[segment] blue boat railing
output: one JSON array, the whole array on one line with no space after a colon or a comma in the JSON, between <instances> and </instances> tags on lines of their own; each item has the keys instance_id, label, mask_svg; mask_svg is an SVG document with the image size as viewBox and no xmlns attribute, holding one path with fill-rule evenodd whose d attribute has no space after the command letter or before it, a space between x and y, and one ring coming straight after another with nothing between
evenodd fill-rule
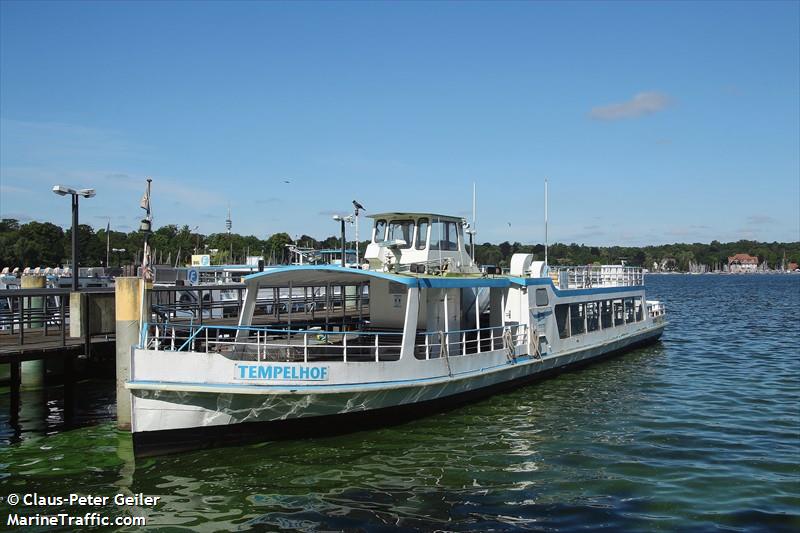
<instances>
[{"instance_id":1,"label":"blue boat railing","mask_svg":"<svg viewBox=\"0 0 800 533\"><path fill-rule=\"evenodd\" d=\"M166 352L193 352L226 354L242 360L312 362L317 360L350 362L383 361L397 361L402 353L403 331L349 330L345 328L327 331L317 327L305 329L289 329L248 326L230 326L164 323L147 324L142 328L141 347ZM446 356L451 357L500 350L513 351L516 347L528 344L526 325L510 324L499 326L448 331L428 331L416 333L413 351L415 358L427 360Z\"/></svg>"}]
</instances>

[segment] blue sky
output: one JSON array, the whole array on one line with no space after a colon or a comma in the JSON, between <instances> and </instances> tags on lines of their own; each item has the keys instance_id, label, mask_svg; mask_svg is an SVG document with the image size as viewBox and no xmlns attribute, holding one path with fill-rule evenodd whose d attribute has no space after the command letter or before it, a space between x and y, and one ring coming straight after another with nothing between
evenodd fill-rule
<instances>
[{"instance_id":1,"label":"blue sky","mask_svg":"<svg viewBox=\"0 0 800 533\"><path fill-rule=\"evenodd\" d=\"M205 233L222 231L229 203L235 232L265 236L278 231L324 237L338 232L332 213L347 212L355 198L371 212L405 210L471 214L472 182L478 189L478 241L543 241L543 179L550 178L550 241L613 245L752 240L800 241L800 2L576 2L232 3L196 2L0 2L0 216L69 224L69 202L48 192L54 183L97 188L97 197L81 202L81 222L131 231L143 213L138 207L146 176L152 176L155 225L187 224Z\"/></svg>"}]
</instances>

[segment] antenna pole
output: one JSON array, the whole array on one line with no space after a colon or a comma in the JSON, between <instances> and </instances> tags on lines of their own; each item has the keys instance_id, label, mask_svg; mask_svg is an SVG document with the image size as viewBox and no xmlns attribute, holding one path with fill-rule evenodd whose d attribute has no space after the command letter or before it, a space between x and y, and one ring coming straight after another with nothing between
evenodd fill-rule
<instances>
[{"instance_id":1,"label":"antenna pole","mask_svg":"<svg viewBox=\"0 0 800 533\"><path fill-rule=\"evenodd\" d=\"M360 263L359 255L360 257L359 242L359 210L357 207L354 214L355 216L355 236L356 260L357 268L361 268Z\"/></svg>"},{"instance_id":2,"label":"antenna pole","mask_svg":"<svg viewBox=\"0 0 800 533\"><path fill-rule=\"evenodd\" d=\"M545 203L545 209L544 211L545 215L544 219L545 225L545 257L544 261L546 266L548 263L548 181L545 177L545 197L544 195Z\"/></svg>"},{"instance_id":3,"label":"antenna pole","mask_svg":"<svg viewBox=\"0 0 800 533\"><path fill-rule=\"evenodd\" d=\"M477 183L473 182L473 201L472 218L471 253L473 261L475 260L475 246L474 237L477 232L476 217L476 184Z\"/></svg>"},{"instance_id":4,"label":"antenna pole","mask_svg":"<svg viewBox=\"0 0 800 533\"><path fill-rule=\"evenodd\" d=\"M230 202L228 205L228 215L225 224L229 242L230 252L229 260L229 264L233 264L232 241L231 231L232 227L231 213Z\"/></svg>"}]
</instances>

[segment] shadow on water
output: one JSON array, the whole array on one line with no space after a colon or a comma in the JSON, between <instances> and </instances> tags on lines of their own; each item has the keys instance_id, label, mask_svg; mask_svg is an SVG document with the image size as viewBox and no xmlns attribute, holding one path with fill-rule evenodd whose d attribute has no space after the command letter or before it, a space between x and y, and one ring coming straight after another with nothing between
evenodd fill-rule
<instances>
[{"instance_id":1,"label":"shadow on water","mask_svg":"<svg viewBox=\"0 0 800 533\"><path fill-rule=\"evenodd\" d=\"M0 446L17 443L27 438L42 435L48 435L114 420L116 415L114 380L84 380L74 384L71 392L63 386L50 386L39 389L20 391L19 405L15 406L8 388L0 389Z\"/></svg>"},{"instance_id":2,"label":"shadow on water","mask_svg":"<svg viewBox=\"0 0 800 533\"><path fill-rule=\"evenodd\" d=\"M676 276L652 280L651 293L668 301L671 325L662 342L475 403L398 426L328 438L275 442L133 461L129 435L115 431L113 420L113 384L84 388L86 404L75 410L79 429L60 430L57 392L19 420L23 431L16 437L3 426L3 438L15 444L0 447L0 494L35 490L44 494L78 492L101 495L142 493L162 498L155 507L109 508L106 512L146 514L150 526L190 530L444 530L449 531L574 530L588 527L618 530L798 531L800 431L796 402L800 394L796 348L800 343L800 330L793 328L787 305L773 303L800 285L787 280L724 279L720 281ZM742 317L738 298L750 298L749 307L776 314Z\"/></svg>"}]
</instances>

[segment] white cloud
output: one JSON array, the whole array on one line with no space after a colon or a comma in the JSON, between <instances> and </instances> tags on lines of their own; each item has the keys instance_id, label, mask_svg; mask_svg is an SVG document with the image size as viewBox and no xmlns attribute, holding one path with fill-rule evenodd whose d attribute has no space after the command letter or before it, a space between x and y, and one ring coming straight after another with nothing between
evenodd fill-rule
<instances>
[{"instance_id":1,"label":"white cloud","mask_svg":"<svg viewBox=\"0 0 800 533\"><path fill-rule=\"evenodd\" d=\"M671 98L665 94L657 92L643 92L635 94L632 99L625 102L609 104L604 106L594 107L590 113L590 117L597 120L603 120L607 121L638 117L652 114L663 110L671 104Z\"/></svg>"},{"instance_id":2,"label":"white cloud","mask_svg":"<svg viewBox=\"0 0 800 533\"><path fill-rule=\"evenodd\" d=\"M29 193L32 192L28 189L14 186L6 185L0 185L0 193Z\"/></svg>"},{"instance_id":3,"label":"white cloud","mask_svg":"<svg viewBox=\"0 0 800 533\"><path fill-rule=\"evenodd\" d=\"M760 215L752 215L747 218L747 223L754 225L760 225L773 224L776 222L775 219L767 215Z\"/></svg>"}]
</instances>

